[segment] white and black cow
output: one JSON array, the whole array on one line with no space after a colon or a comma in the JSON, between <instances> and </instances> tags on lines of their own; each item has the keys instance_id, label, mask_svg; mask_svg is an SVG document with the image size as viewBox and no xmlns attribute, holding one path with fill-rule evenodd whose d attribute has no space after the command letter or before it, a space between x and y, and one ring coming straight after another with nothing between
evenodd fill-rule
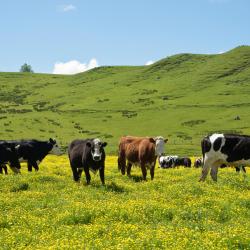
<instances>
[{"instance_id":1,"label":"white and black cow","mask_svg":"<svg viewBox=\"0 0 250 250\"><path fill-rule=\"evenodd\" d=\"M174 168L178 166L191 167L191 159L187 157L181 157L174 155L176 156L161 156L159 159L159 163L162 169L163 168Z\"/></svg>"},{"instance_id":2,"label":"white and black cow","mask_svg":"<svg viewBox=\"0 0 250 250\"><path fill-rule=\"evenodd\" d=\"M21 168L20 163L18 157L17 150L14 145L6 142L1 141L0 144L0 174L2 174L4 169L5 174L8 174L6 164L9 164L10 167L14 173L19 173Z\"/></svg>"},{"instance_id":3,"label":"white and black cow","mask_svg":"<svg viewBox=\"0 0 250 250\"><path fill-rule=\"evenodd\" d=\"M73 175L74 180L78 182L80 180L83 169L86 177L87 184L89 184L91 179L90 175L89 170L93 171L95 174L99 169L100 178L103 185L105 184L104 176L105 162L105 153L104 148L107 144L106 142L102 142L100 139L96 138L97 139L88 139L82 140L78 139L71 142L68 149L68 154Z\"/></svg>"},{"instance_id":4,"label":"white and black cow","mask_svg":"<svg viewBox=\"0 0 250 250\"><path fill-rule=\"evenodd\" d=\"M28 171L32 171L32 167L34 167L36 171L40 170L38 166L44 158L49 154L57 155L61 155L62 154L60 149L56 140L50 138L49 141L42 141L31 139L33 140L8 140L7 142L11 145L16 148L19 160L19 162L27 162L28 167Z\"/></svg>"},{"instance_id":5,"label":"white and black cow","mask_svg":"<svg viewBox=\"0 0 250 250\"><path fill-rule=\"evenodd\" d=\"M172 168L176 165L174 165L175 161L178 157L177 155L170 155L168 156L161 156L158 158L159 166L162 168Z\"/></svg>"},{"instance_id":6,"label":"white and black cow","mask_svg":"<svg viewBox=\"0 0 250 250\"><path fill-rule=\"evenodd\" d=\"M203 167L201 176L199 181L204 181L211 167L210 174L213 180L217 182L217 176L218 168L223 164L227 164L235 166L246 165L250 165L250 136L243 135L227 134L213 134L208 136L203 139L201 143L203 158Z\"/></svg>"}]
</instances>

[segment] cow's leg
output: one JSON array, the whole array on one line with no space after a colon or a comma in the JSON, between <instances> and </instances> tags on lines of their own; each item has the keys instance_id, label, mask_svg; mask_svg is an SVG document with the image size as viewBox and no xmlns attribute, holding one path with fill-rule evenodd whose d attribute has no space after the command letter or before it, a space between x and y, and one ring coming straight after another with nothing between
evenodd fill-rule
<instances>
[{"instance_id":1,"label":"cow's leg","mask_svg":"<svg viewBox=\"0 0 250 250\"><path fill-rule=\"evenodd\" d=\"M80 180L82 173L83 169L78 169L77 173L79 177Z\"/></svg>"},{"instance_id":2,"label":"cow's leg","mask_svg":"<svg viewBox=\"0 0 250 250\"><path fill-rule=\"evenodd\" d=\"M88 167L84 167L85 177L86 175L86 179L88 186L90 183L91 177L89 172L89 168Z\"/></svg>"},{"instance_id":3,"label":"cow's leg","mask_svg":"<svg viewBox=\"0 0 250 250\"><path fill-rule=\"evenodd\" d=\"M128 163L127 168L127 176L131 176L131 170L132 164L130 163Z\"/></svg>"},{"instance_id":4,"label":"cow's leg","mask_svg":"<svg viewBox=\"0 0 250 250\"><path fill-rule=\"evenodd\" d=\"M73 175L73 177L74 181L79 182L80 180L80 176L79 178L78 172L76 167L71 166L72 171Z\"/></svg>"},{"instance_id":5,"label":"cow's leg","mask_svg":"<svg viewBox=\"0 0 250 250\"><path fill-rule=\"evenodd\" d=\"M237 173L240 173L240 168L242 167L238 166L235 166L235 169Z\"/></svg>"},{"instance_id":6,"label":"cow's leg","mask_svg":"<svg viewBox=\"0 0 250 250\"><path fill-rule=\"evenodd\" d=\"M245 175L246 173L246 171L245 166L242 165L242 170Z\"/></svg>"},{"instance_id":7,"label":"cow's leg","mask_svg":"<svg viewBox=\"0 0 250 250\"><path fill-rule=\"evenodd\" d=\"M28 171L31 172L32 172L32 163L28 160L27 165L28 167Z\"/></svg>"},{"instance_id":8,"label":"cow's leg","mask_svg":"<svg viewBox=\"0 0 250 250\"><path fill-rule=\"evenodd\" d=\"M100 168L99 171L100 178L103 185L105 185L104 171L105 166L104 168L104 166Z\"/></svg>"},{"instance_id":9,"label":"cow's leg","mask_svg":"<svg viewBox=\"0 0 250 250\"><path fill-rule=\"evenodd\" d=\"M2 166L3 168L6 176L8 173L7 166L5 165Z\"/></svg>"},{"instance_id":10,"label":"cow's leg","mask_svg":"<svg viewBox=\"0 0 250 250\"><path fill-rule=\"evenodd\" d=\"M3 165L0 165L0 174L3 174Z\"/></svg>"},{"instance_id":11,"label":"cow's leg","mask_svg":"<svg viewBox=\"0 0 250 250\"><path fill-rule=\"evenodd\" d=\"M38 171L39 169L37 162L34 161L33 164L32 164L35 169L35 171Z\"/></svg>"},{"instance_id":12,"label":"cow's leg","mask_svg":"<svg viewBox=\"0 0 250 250\"><path fill-rule=\"evenodd\" d=\"M204 165L202 169L201 177L200 177L199 181L205 181L206 178L208 173L211 166L211 161L205 160Z\"/></svg>"},{"instance_id":13,"label":"cow's leg","mask_svg":"<svg viewBox=\"0 0 250 250\"><path fill-rule=\"evenodd\" d=\"M155 161L154 163L152 163L150 170L151 180L155 179L154 178L155 165Z\"/></svg>"},{"instance_id":14,"label":"cow's leg","mask_svg":"<svg viewBox=\"0 0 250 250\"><path fill-rule=\"evenodd\" d=\"M146 181L147 171L145 163L141 163L140 162L141 168L143 179L144 180Z\"/></svg>"},{"instance_id":15,"label":"cow's leg","mask_svg":"<svg viewBox=\"0 0 250 250\"><path fill-rule=\"evenodd\" d=\"M213 164L213 166L211 168L210 174L213 180L213 181L217 181L217 176L219 165L220 164L217 163Z\"/></svg>"}]
</instances>

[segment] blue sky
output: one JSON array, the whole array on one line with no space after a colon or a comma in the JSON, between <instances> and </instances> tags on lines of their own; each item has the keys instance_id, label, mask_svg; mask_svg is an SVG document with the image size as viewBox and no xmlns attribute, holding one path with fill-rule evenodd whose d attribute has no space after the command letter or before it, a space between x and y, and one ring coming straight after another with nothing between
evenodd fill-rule
<instances>
[{"instance_id":1,"label":"blue sky","mask_svg":"<svg viewBox=\"0 0 250 250\"><path fill-rule=\"evenodd\" d=\"M0 10L0 71L18 71L24 62L31 64L35 72L43 72L52 73L56 66L58 70L72 71L76 70L81 71L99 65L143 65L149 61L156 61L167 56L182 52L199 53L218 53L226 51L239 45L250 45L250 0L90 0L67 0L63 1L55 0L9 0L1 1ZM69 61L70 65L65 68L65 64Z\"/></svg>"}]
</instances>

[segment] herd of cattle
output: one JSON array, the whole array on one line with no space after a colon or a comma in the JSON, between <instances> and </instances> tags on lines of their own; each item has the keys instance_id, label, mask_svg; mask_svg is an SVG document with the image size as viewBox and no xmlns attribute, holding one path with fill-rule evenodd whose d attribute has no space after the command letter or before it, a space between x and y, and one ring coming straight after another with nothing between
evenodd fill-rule
<instances>
[{"instance_id":1,"label":"herd of cattle","mask_svg":"<svg viewBox=\"0 0 250 250\"><path fill-rule=\"evenodd\" d=\"M191 159L187 157L169 156L164 156L164 146L168 139L165 139L161 136L154 137L144 137L124 136L120 138L118 150L118 170L124 175L126 172L129 177L131 174L131 169L133 165L140 166L142 173L143 180L146 180L147 172L148 168L150 172L151 180L153 180L157 156L160 168L174 168L180 166L191 168ZM217 182L217 176L218 168L230 165L235 166L237 172L241 169L245 172L245 166L250 164L250 136L230 134L212 134L212 135L204 137L201 143L202 157L195 160L194 167L202 167L202 171L200 181L204 181L210 169L210 174L213 180ZM0 173L8 173L6 165L7 163L14 173L20 173L21 162L27 162L28 171L32 171L32 167L38 172L40 163L48 154L61 155L62 153L56 140L50 138L48 141L28 140L4 140L0 141ZM101 182L105 185L104 169L105 171L105 152L104 147L108 144L96 138L94 139L76 140L72 141L68 148L68 154L74 180L79 182L83 171L85 172L87 184L91 181L90 171L95 173L99 171Z\"/></svg>"}]
</instances>

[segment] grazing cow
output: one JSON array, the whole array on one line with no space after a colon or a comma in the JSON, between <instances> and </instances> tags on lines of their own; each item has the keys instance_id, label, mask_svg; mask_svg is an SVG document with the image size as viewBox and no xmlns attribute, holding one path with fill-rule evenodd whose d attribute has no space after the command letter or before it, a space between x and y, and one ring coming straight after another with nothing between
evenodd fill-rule
<instances>
[{"instance_id":1,"label":"grazing cow","mask_svg":"<svg viewBox=\"0 0 250 250\"><path fill-rule=\"evenodd\" d=\"M28 171L32 171L32 167L34 167L36 171L40 170L38 166L44 158L49 154L57 155L61 155L62 154L60 149L56 140L50 138L49 141L29 140L11 140L7 141L8 143L16 148L20 162L27 162L28 167Z\"/></svg>"},{"instance_id":2,"label":"grazing cow","mask_svg":"<svg viewBox=\"0 0 250 250\"><path fill-rule=\"evenodd\" d=\"M196 160L195 158L194 167L197 168L202 167L202 158L197 158Z\"/></svg>"},{"instance_id":3,"label":"grazing cow","mask_svg":"<svg viewBox=\"0 0 250 250\"><path fill-rule=\"evenodd\" d=\"M177 155L173 155L169 156L161 156L158 158L159 164L160 167L163 168L172 168L176 165L174 165L175 161L178 157Z\"/></svg>"},{"instance_id":4,"label":"grazing cow","mask_svg":"<svg viewBox=\"0 0 250 250\"><path fill-rule=\"evenodd\" d=\"M10 166L10 167L14 173L19 173L21 168L20 163L18 159L17 148L16 150L15 146L6 142L1 141L0 144L0 173L2 174L4 168L5 174L8 174L7 168L6 166L7 162Z\"/></svg>"},{"instance_id":5,"label":"grazing cow","mask_svg":"<svg viewBox=\"0 0 250 250\"><path fill-rule=\"evenodd\" d=\"M104 148L107 144L106 142L102 142L101 140L96 138L96 139L75 140L70 143L68 150L68 154L72 171L73 173L73 177L76 182L80 181L81 176L83 169L86 177L87 184L89 184L91 179L90 175L89 170L93 171L95 174L99 169L100 178L103 185L105 184L104 176L105 162L105 153Z\"/></svg>"},{"instance_id":6,"label":"grazing cow","mask_svg":"<svg viewBox=\"0 0 250 250\"><path fill-rule=\"evenodd\" d=\"M199 181L203 181L205 180L210 168L211 168L210 174L213 180L217 182L217 175L218 169L223 163L236 166L243 165L250 165L250 136L243 135L227 134L212 134L211 136L207 136L203 139L201 143L202 151L204 162L201 176Z\"/></svg>"},{"instance_id":7,"label":"grazing cow","mask_svg":"<svg viewBox=\"0 0 250 250\"><path fill-rule=\"evenodd\" d=\"M140 165L142 173L143 179L146 180L147 168L150 168L151 181L154 177L154 172L156 160L157 156L161 156L164 151L164 145L168 140L160 136L154 138L146 137L139 137L125 136L121 138L119 143L118 162L118 168L124 176L125 172L126 166L126 161L128 162L127 167L127 175L130 176L131 170L132 165Z\"/></svg>"},{"instance_id":8,"label":"grazing cow","mask_svg":"<svg viewBox=\"0 0 250 250\"><path fill-rule=\"evenodd\" d=\"M182 166L190 168L191 166L191 159L187 157L179 157L181 158L177 158L175 161L175 166Z\"/></svg>"},{"instance_id":9,"label":"grazing cow","mask_svg":"<svg viewBox=\"0 0 250 250\"><path fill-rule=\"evenodd\" d=\"M178 166L191 167L191 159L187 157L170 156L161 156L159 159L160 166L163 168L174 168Z\"/></svg>"}]
</instances>

